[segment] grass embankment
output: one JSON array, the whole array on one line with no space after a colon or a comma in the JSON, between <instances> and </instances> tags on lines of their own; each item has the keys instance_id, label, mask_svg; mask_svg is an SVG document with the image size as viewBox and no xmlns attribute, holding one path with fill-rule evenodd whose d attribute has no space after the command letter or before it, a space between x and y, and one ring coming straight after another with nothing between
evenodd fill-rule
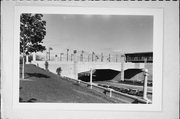
<instances>
[{"instance_id":1,"label":"grass embankment","mask_svg":"<svg viewBox=\"0 0 180 119\"><path fill-rule=\"evenodd\" d=\"M46 71L45 70L35 66L36 65L29 64L27 65L25 65L25 79L20 79L20 96L24 102L33 98L35 102L54 102L73 103L112 103L116 102L115 100L97 92L89 89L86 87L79 86L75 83L67 80L62 80L64 79L50 72Z\"/></svg>"}]
</instances>

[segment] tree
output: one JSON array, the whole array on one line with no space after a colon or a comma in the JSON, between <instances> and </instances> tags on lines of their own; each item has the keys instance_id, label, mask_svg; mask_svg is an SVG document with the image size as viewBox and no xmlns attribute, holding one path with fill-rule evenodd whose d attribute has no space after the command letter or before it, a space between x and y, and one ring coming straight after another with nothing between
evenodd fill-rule
<instances>
[{"instance_id":1,"label":"tree","mask_svg":"<svg viewBox=\"0 0 180 119\"><path fill-rule=\"evenodd\" d=\"M33 52L43 51L46 50L45 46L42 45L43 42L42 41L44 38L46 34L46 21L42 20L43 15L41 14L21 14L20 21L20 53L26 54L27 55Z\"/></svg>"},{"instance_id":2,"label":"tree","mask_svg":"<svg viewBox=\"0 0 180 119\"><path fill-rule=\"evenodd\" d=\"M42 20L43 15L42 14L38 14L23 13L20 17L20 54L23 55L23 71L24 69L24 56L27 55L28 55L34 52L42 51L46 50L45 46L42 45L43 42L42 41L44 38L46 34L46 21ZM23 74L24 76L24 73Z\"/></svg>"}]
</instances>

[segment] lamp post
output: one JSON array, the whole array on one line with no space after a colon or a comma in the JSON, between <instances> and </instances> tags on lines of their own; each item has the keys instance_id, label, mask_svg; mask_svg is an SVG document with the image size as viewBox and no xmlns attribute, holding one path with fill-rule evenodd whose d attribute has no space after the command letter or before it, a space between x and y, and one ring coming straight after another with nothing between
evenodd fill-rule
<instances>
[{"instance_id":1,"label":"lamp post","mask_svg":"<svg viewBox=\"0 0 180 119\"><path fill-rule=\"evenodd\" d=\"M72 57L73 59L73 54L71 54L71 63L73 60Z\"/></svg>"},{"instance_id":2,"label":"lamp post","mask_svg":"<svg viewBox=\"0 0 180 119\"><path fill-rule=\"evenodd\" d=\"M118 55L116 53L116 63L118 60Z\"/></svg>"},{"instance_id":3,"label":"lamp post","mask_svg":"<svg viewBox=\"0 0 180 119\"><path fill-rule=\"evenodd\" d=\"M62 59L63 53L60 53L60 61L62 61Z\"/></svg>"},{"instance_id":4,"label":"lamp post","mask_svg":"<svg viewBox=\"0 0 180 119\"><path fill-rule=\"evenodd\" d=\"M101 53L101 62L103 62L103 53Z\"/></svg>"},{"instance_id":5,"label":"lamp post","mask_svg":"<svg viewBox=\"0 0 180 119\"><path fill-rule=\"evenodd\" d=\"M50 47L49 48L49 62L50 60L50 50L54 50Z\"/></svg>"},{"instance_id":6,"label":"lamp post","mask_svg":"<svg viewBox=\"0 0 180 119\"><path fill-rule=\"evenodd\" d=\"M96 53L92 52L92 63L94 60L94 54Z\"/></svg>"},{"instance_id":7,"label":"lamp post","mask_svg":"<svg viewBox=\"0 0 180 119\"><path fill-rule=\"evenodd\" d=\"M124 81L124 67L125 59L125 55L123 55L125 54L121 55L121 81Z\"/></svg>"},{"instance_id":8,"label":"lamp post","mask_svg":"<svg viewBox=\"0 0 180 119\"><path fill-rule=\"evenodd\" d=\"M82 63L83 61L83 57L84 51L82 50L81 54L82 52Z\"/></svg>"},{"instance_id":9,"label":"lamp post","mask_svg":"<svg viewBox=\"0 0 180 119\"><path fill-rule=\"evenodd\" d=\"M67 63L68 61L68 55L69 49L67 49Z\"/></svg>"},{"instance_id":10,"label":"lamp post","mask_svg":"<svg viewBox=\"0 0 180 119\"><path fill-rule=\"evenodd\" d=\"M77 81L78 80L77 67L77 55L76 57L77 50L74 50L74 77Z\"/></svg>"},{"instance_id":11,"label":"lamp post","mask_svg":"<svg viewBox=\"0 0 180 119\"><path fill-rule=\"evenodd\" d=\"M109 53L109 62L111 62L111 55Z\"/></svg>"}]
</instances>

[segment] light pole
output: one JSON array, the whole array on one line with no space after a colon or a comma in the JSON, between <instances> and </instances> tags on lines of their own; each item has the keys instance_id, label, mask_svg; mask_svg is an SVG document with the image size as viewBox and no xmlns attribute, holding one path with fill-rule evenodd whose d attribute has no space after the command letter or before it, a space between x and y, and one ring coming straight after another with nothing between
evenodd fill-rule
<instances>
[{"instance_id":1,"label":"light pole","mask_svg":"<svg viewBox=\"0 0 180 119\"><path fill-rule=\"evenodd\" d=\"M83 57L84 51L82 49L82 63L83 61Z\"/></svg>"},{"instance_id":2,"label":"light pole","mask_svg":"<svg viewBox=\"0 0 180 119\"><path fill-rule=\"evenodd\" d=\"M68 55L69 49L67 49L67 63L68 61Z\"/></svg>"},{"instance_id":3,"label":"light pole","mask_svg":"<svg viewBox=\"0 0 180 119\"><path fill-rule=\"evenodd\" d=\"M74 77L77 81L78 80L77 67L77 55L76 57L77 50L74 50Z\"/></svg>"},{"instance_id":4,"label":"light pole","mask_svg":"<svg viewBox=\"0 0 180 119\"><path fill-rule=\"evenodd\" d=\"M54 50L50 47L49 48L49 62L50 60L50 50Z\"/></svg>"},{"instance_id":5,"label":"light pole","mask_svg":"<svg viewBox=\"0 0 180 119\"><path fill-rule=\"evenodd\" d=\"M124 67L125 59L125 55L123 55L125 54L121 55L121 81L124 81Z\"/></svg>"},{"instance_id":6,"label":"light pole","mask_svg":"<svg viewBox=\"0 0 180 119\"><path fill-rule=\"evenodd\" d=\"M72 56L73 58L73 54L71 54L71 63L73 61Z\"/></svg>"},{"instance_id":7,"label":"light pole","mask_svg":"<svg viewBox=\"0 0 180 119\"><path fill-rule=\"evenodd\" d=\"M103 53L101 53L101 62L103 62Z\"/></svg>"},{"instance_id":8,"label":"light pole","mask_svg":"<svg viewBox=\"0 0 180 119\"><path fill-rule=\"evenodd\" d=\"M92 63L94 60L94 54L96 53L92 52Z\"/></svg>"},{"instance_id":9,"label":"light pole","mask_svg":"<svg viewBox=\"0 0 180 119\"><path fill-rule=\"evenodd\" d=\"M116 63L117 61L118 55L116 53Z\"/></svg>"},{"instance_id":10,"label":"light pole","mask_svg":"<svg viewBox=\"0 0 180 119\"><path fill-rule=\"evenodd\" d=\"M111 55L109 53L109 62L111 62Z\"/></svg>"},{"instance_id":11,"label":"light pole","mask_svg":"<svg viewBox=\"0 0 180 119\"><path fill-rule=\"evenodd\" d=\"M63 53L60 53L60 61L62 61L62 59Z\"/></svg>"}]
</instances>

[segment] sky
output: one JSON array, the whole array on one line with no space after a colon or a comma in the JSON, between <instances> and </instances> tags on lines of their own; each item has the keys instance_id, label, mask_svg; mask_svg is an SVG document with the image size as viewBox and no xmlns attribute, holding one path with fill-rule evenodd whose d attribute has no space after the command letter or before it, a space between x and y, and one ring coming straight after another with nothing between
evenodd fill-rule
<instances>
[{"instance_id":1,"label":"sky","mask_svg":"<svg viewBox=\"0 0 180 119\"><path fill-rule=\"evenodd\" d=\"M144 16L122 15L82 15L50 14L44 14L43 18L46 22L46 35L44 41L43 39L43 43L47 48L52 46L54 52L61 52L66 51L66 49L91 52L124 52L128 53L137 52L147 52L152 51L153 47L153 16Z\"/></svg>"}]
</instances>

